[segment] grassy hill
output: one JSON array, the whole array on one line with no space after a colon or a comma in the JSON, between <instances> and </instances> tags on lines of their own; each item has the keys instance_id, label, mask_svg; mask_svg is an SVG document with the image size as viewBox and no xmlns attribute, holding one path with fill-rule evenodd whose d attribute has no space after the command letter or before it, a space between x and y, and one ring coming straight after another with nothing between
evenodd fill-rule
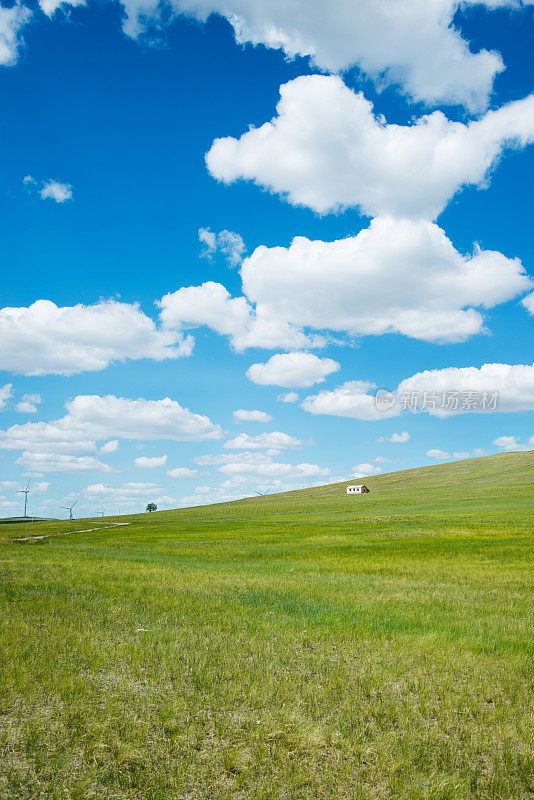
<instances>
[{"instance_id":1,"label":"grassy hill","mask_svg":"<svg viewBox=\"0 0 534 800\"><path fill-rule=\"evenodd\" d=\"M513 453L366 478L371 494L348 498L341 484L211 506L102 520L4 525L0 531L0 797L4 800L77 799L164 800L208 798L315 798L382 800L464 800L468 798L532 798L532 716L528 715L532 674L532 557L534 453ZM115 521L131 523L124 527L107 527ZM19 543L17 537L46 536Z\"/></svg>"}]
</instances>

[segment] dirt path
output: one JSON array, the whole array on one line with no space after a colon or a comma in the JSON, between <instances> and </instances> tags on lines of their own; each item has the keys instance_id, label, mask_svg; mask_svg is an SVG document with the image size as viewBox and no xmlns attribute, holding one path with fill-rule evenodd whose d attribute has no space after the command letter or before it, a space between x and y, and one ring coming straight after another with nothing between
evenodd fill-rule
<instances>
[{"instance_id":1,"label":"dirt path","mask_svg":"<svg viewBox=\"0 0 534 800\"><path fill-rule=\"evenodd\" d=\"M12 538L14 539L5 539L4 541L24 542L41 540L58 536L68 535L76 533L82 533L114 528L117 527L130 525L132 523L126 522L117 522L87 529L71 530L54 533L31 536Z\"/></svg>"}]
</instances>

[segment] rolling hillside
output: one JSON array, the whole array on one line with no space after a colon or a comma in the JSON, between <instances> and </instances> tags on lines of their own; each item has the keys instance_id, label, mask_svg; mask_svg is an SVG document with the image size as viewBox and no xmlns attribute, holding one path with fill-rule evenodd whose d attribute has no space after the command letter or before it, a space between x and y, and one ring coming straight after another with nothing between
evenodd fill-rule
<instances>
[{"instance_id":1,"label":"rolling hillside","mask_svg":"<svg viewBox=\"0 0 534 800\"><path fill-rule=\"evenodd\" d=\"M0 795L3 800L115 799L138 800L286 798L372 800L525 800L532 796L533 729L529 710L533 652L532 559L534 453L512 453L366 478L371 494L348 498L341 484L211 506L108 519L2 526L0 549ZM25 534L46 538L16 541Z\"/></svg>"}]
</instances>

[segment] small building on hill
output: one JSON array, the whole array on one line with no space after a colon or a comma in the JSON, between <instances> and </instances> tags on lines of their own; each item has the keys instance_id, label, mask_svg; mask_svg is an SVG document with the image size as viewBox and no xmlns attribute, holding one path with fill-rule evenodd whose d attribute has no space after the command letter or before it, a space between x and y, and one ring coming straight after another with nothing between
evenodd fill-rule
<instances>
[{"instance_id":1,"label":"small building on hill","mask_svg":"<svg viewBox=\"0 0 534 800\"><path fill-rule=\"evenodd\" d=\"M368 487L364 485L348 485L346 491L347 495L358 494L369 493Z\"/></svg>"}]
</instances>

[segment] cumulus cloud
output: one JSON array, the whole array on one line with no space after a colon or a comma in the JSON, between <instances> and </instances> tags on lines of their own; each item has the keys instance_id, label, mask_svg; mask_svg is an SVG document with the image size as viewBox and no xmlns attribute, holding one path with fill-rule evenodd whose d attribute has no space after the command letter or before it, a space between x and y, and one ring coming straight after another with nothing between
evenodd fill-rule
<instances>
[{"instance_id":1,"label":"cumulus cloud","mask_svg":"<svg viewBox=\"0 0 534 800\"><path fill-rule=\"evenodd\" d=\"M40 394L23 394L21 401L16 404L15 409L17 412L24 413L31 413L29 414L37 413L37 407L42 401Z\"/></svg>"},{"instance_id":2,"label":"cumulus cloud","mask_svg":"<svg viewBox=\"0 0 534 800\"><path fill-rule=\"evenodd\" d=\"M439 396L455 392L458 399L458 408L453 404L442 408L438 400L436 408L429 406L426 410L432 415L444 417L462 413L467 413L470 409L464 405L462 395L472 393L479 395L498 396L495 405L489 402L489 411L505 412L525 411L534 409L534 365L512 365L495 363L482 365L480 368L472 367L457 368L453 367L439 370L431 370L418 373L400 383L397 390L399 396L412 393L435 393Z\"/></svg>"},{"instance_id":3,"label":"cumulus cloud","mask_svg":"<svg viewBox=\"0 0 534 800\"><path fill-rule=\"evenodd\" d=\"M109 439L110 435L125 439L144 440L200 441L222 438L222 429L207 417L190 411L168 397L161 400L129 399L113 396L79 395L65 404L68 413L63 417L52 422L30 422L0 431L0 448L26 450L42 453L81 453L95 451L96 441ZM103 452L114 452L114 447Z\"/></svg>"},{"instance_id":4,"label":"cumulus cloud","mask_svg":"<svg viewBox=\"0 0 534 800\"><path fill-rule=\"evenodd\" d=\"M0 65L5 66L11 66L15 64L18 58L19 50L23 43L21 34L22 30L29 22L32 16L30 9L16 1L11 7L0 6Z\"/></svg>"},{"instance_id":5,"label":"cumulus cloud","mask_svg":"<svg viewBox=\"0 0 534 800\"><path fill-rule=\"evenodd\" d=\"M52 17L58 9L63 8L82 6L86 5L85 0L39 0L39 5L41 9L48 17Z\"/></svg>"},{"instance_id":6,"label":"cumulus cloud","mask_svg":"<svg viewBox=\"0 0 534 800\"><path fill-rule=\"evenodd\" d=\"M163 455L159 457L147 457L143 456L141 457L135 458L134 462L137 467L142 468L149 468L149 469L161 467L165 465L167 461L167 455Z\"/></svg>"},{"instance_id":7,"label":"cumulus cloud","mask_svg":"<svg viewBox=\"0 0 534 800\"><path fill-rule=\"evenodd\" d=\"M379 437L378 442L402 443L407 443L410 439L410 434L406 431L399 433L395 432L389 437Z\"/></svg>"},{"instance_id":8,"label":"cumulus cloud","mask_svg":"<svg viewBox=\"0 0 534 800\"><path fill-rule=\"evenodd\" d=\"M258 247L242 266L243 289L249 301L255 303L257 311L280 325L343 332L354 335L375 335L397 333L426 341L449 342L462 341L483 329L483 318L478 308L491 308L527 290L532 284L519 260L507 258L499 252L476 250L470 255L463 256L454 247L441 228L431 222L377 218L357 235L333 242L314 241L297 236L289 247ZM312 361L316 356L299 356ZM300 385L295 382L280 385Z\"/></svg>"},{"instance_id":9,"label":"cumulus cloud","mask_svg":"<svg viewBox=\"0 0 534 800\"><path fill-rule=\"evenodd\" d=\"M495 76L505 69L500 54L483 49L475 53L452 22L457 9L474 2L455 0L420 0L379 2L375 0L335 1L327 5L319 0L296 0L292 2L251 0L122 0L125 16L123 27L126 34L135 38L158 30L176 14L185 14L204 22L212 12L225 17L233 28L237 43L262 44L270 48L280 49L289 57L310 56L312 63L324 71L339 72L357 65L380 86L396 83L409 98L432 104L443 103L462 104L471 109L480 109L486 105ZM477 4L492 9L501 7L520 8L521 0L477 0Z\"/></svg>"},{"instance_id":10,"label":"cumulus cloud","mask_svg":"<svg viewBox=\"0 0 534 800\"><path fill-rule=\"evenodd\" d=\"M224 449L251 450L272 450L276 451L284 449L299 447L306 443L297 438L283 432L278 431L274 431L269 433L263 433L255 436L251 436L245 433L241 433L236 437L224 443Z\"/></svg>"},{"instance_id":11,"label":"cumulus cloud","mask_svg":"<svg viewBox=\"0 0 534 800\"><path fill-rule=\"evenodd\" d=\"M356 206L367 215L434 219L444 208L452 196L464 186L482 187L487 184L489 171L505 148L526 146L534 140L534 95L508 104L468 123L452 122L440 111L422 117L409 125L388 124L374 115L372 104L364 96L349 89L338 76L301 76L281 86L276 118L258 128L252 128L237 139L231 137L216 139L206 157L207 168L215 178L226 183L241 179L250 180L294 204L310 207L320 214Z\"/></svg>"},{"instance_id":12,"label":"cumulus cloud","mask_svg":"<svg viewBox=\"0 0 534 800\"><path fill-rule=\"evenodd\" d=\"M305 462L297 465L293 465L285 463L280 463L272 461L268 463L254 463L249 461L226 463L219 467L219 472L233 476L247 476L263 478L286 479L300 478L301 479L315 477L327 476L331 474L329 468L322 468L318 465Z\"/></svg>"},{"instance_id":13,"label":"cumulus cloud","mask_svg":"<svg viewBox=\"0 0 534 800\"><path fill-rule=\"evenodd\" d=\"M73 194L71 184L63 183L51 179L46 181L45 181L43 186L39 192L41 199L51 199L60 204L65 202L73 198Z\"/></svg>"},{"instance_id":14,"label":"cumulus cloud","mask_svg":"<svg viewBox=\"0 0 534 800\"><path fill-rule=\"evenodd\" d=\"M228 337L235 350L240 351L250 347L259 347L268 349L283 348L300 348L324 345L324 340L319 336L309 337L289 323L281 322L271 315L263 313L262 309L254 310L244 297L232 298L225 287L216 282L207 282L199 286L184 287L163 297L159 303L161 320L166 329L181 329L205 326L219 334Z\"/></svg>"},{"instance_id":15,"label":"cumulus cloud","mask_svg":"<svg viewBox=\"0 0 534 800\"><path fill-rule=\"evenodd\" d=\"M450 458L450 454L439 449L431 449L426 452L426 455L429 457L438 460L445 460Z\"/></svg>"},{"instance_id":16,"label":"cumulus cloud","mask_svg":"<svg viewBox=\"0 0 534 800\"><path fill-rule=\"evenodd\" d=\"M19 485L16 481L5 480L1 480L0 483L0 488L3 489L16 489L20 486Z\"/></svg>"},{"instance_id":17,"label":"cumulus cloud","mask_svg":"<svg viewBox=\"0 0 534 800\"><path fill-rule=\"evenodd\" d=\"M493 440L493 444L506 452L525 451L534 450L534 435L529 438L528 442L522 443L517 436L503 435Z\"/></svg>"},{"instance_id":18,"label":"cumulus cloud","mask_svg":"<svg viewBox=\"0 0 534 800\"><path fill-rule=\"evenodd\" d=\"M246 251L246 247L242 238L239 234L227 230L223 230L217 233L212 232L209 228L200 228L198 232L199 239L203 246L201 253L201 257L211 260L218 251L224 255L229 266L234 267L238 266L241 262Z\"/></svg>"},{"instance_id":19,"label":"cumulus cloud","mask_svg":"<svg viewBox=\"0 0 534 800\"><path fill-rule=\"evenodd\" d=\"M466 413L512 412L534 410L534 365L485 364L480 367L449 368L420 372L402 381L393 394L396 402L385 410L376 408L374 391L377 385L367 381L350 381L330 391L325 391L307 397L302 404L303 409L313 414L323 414L372 421L398 416L402 411L408 409L414 413L423 411L434 416L443 417Z\"/></svg>"},{"instance_id":20,"label":"cumulus cloud","mask_svg":"<svg viewBox=\"0 0 534 800\"><path fill-rule=\"evenodd\" d=\"M276 462L273 457L273 451L264 452L250 451L201 456L195 458L195 463L204 466L216 466L219 472L243 481L254 478L262 478L270 480L302 479L317 478L329 476L332 472L327 468L322 468L318 465L305 462L295 465ZM287 443L286 446L293 446Z\"/></svg>"},{"instance_id":21,"label":"cumulus cloud","mask_svg":"<svg viewBox=\"0 0 534 800\"><path fill-rule=\"evenodd\" d=\"M102 445L99 452L107 454L113 453L117 451L119 447L119 443L118 440L110 440Z\"/></svg>"},{"instance_id":22,"label":"cumulus cloud","mask_svg":"<svg viewBox=\"0 0 534 800\"><path fill-rule=\"evenodd\" d=\"M353 468L352 477L357 478L362 478L367 477L381 473L382 469L369 463L363 463L357 465Z\"/></svg>"},{"instance_id":23,"label":"cumulus cloud","mask_svg":"<svg viewBox=\"0 0 534 800\"><path fill-rule=\"evenodd\" d=\"M285 387L308 387L316 383L323 382L327 376L340 369L339 363L329 358L320 358L314 354L299 352L292 352L288 353L275 354L267 362L253 364L247 371L247 377L253 382L260 385L275 385Z\"/></svg>"},{"instance_id":24,"label":"cumulus cloud","mask_svg":"<svg viewBox=\"0 0 534 800\"><path fill-rule=\"evenodd\" d=\"M70 375L103 369L114 362L130 359L150 358L157 361L191 355L194 340L190 337L157 328L153 320L146 316L137 305L108 300L89 305L78 305L70 307L59 307L49 300L39 300L28 307L0 309L0 369L32 376L50 374Z\"/></svg>"},{"instance_id":25,"label":"cumulus cloud","mask_svg":"<svg viewBox=\"0 0 534 800\"><path fill-rule=\"evenodd\" d=\"M458 9L475 3L491 10L502 7L517 8L529 4L529 0L438 0L429 3L425 0L392 0L388 3L364 0L348 3L342 0L326 5L319 0L296 0L289 4L280 0L267 3L257 0L122 0L124 33L133 38L160 38L162 28L179 15L186 15L203 22L214 12L227 19L239 44L249 43L282 50L287 57L309 56L314 65L327 72L339 72L354 67L360 68L381 87L396 84L409 98L429 104L460 104L472 110L482 110L487 104L495 76L505 68L500 54L483 49L475 53L452 21ZM15 63L20 43L20 30L30 19L30 11L18 3L10 9L3 9L0 18L0 64ZM50 17L59 9L85 5L85 0L39 0L40 9Z\"/></svg>"},{"instance_id":26,"label":"cumulus cloud","mask_svg":"<svg viewBox=\"0 0 534 800\"><path fill-rule=\"evenodd\" d=\"M0 387L0 411L6 407L9 400L13 394L13 388L11 382Z\"/></svg>"},{"instance_id":27,"label":"cumulus cloud","mask_svg":"<svg viewBox=\"0 0 534 800\"><path fill-rule=\"evenodd\" d=\"M326 390L305 398L301 405L304 410L315 415L321 414L359 419L359 420L372 421L382 420L388 417L397 416L399 412L397 408L393 408L387 411L377 411L374 395L369 392L377 386L369 381L349 381L331 391Z\"/></svg>"},{"instance_id":28,"label":"cumulus cloud","mask_svg":"<svg viewBox=\"0 0 534 800\"><path fill-rule=\"evenodd\" d=\"M177 468L168 469L166 473L169 477L176 479L189 478L195 477L199 472L196 470L184 467L175 467Z\"/></svg>"},{"instance_id":29,"label":"cumulus cloud","mask_svg":"<svg viewBox=\"0 0 534 800\"><path fill-rule=\"evenodd\" d=\"M91 456L78 456L47 452L45 453L24 451L15 463L24 466L29 472L36 473L58 472L69 473L74 473L92 471L110 472L114 471L110 466Z\"/></svg>"},{"instance_id":30,"label":"cumulus cloud","mask_svg":"<svg viewBox=\"0 0 534 800\"><path fill-rule=\"evenodd\" d=\"M233 412L233 416L235 421L267 423L273 420L272 415L260 410L254 410L238 409Z\"/></svg>"},{"instance_id":31,"label":"cumulus cloud","mask_svg":"<svg viewBox=\"0 0 534 800\"><path fill-rule=\"evenodd\" d=\"M175 502L173 498L169 497L165 494L166 490L154 483L148 483L129 482L119 485L115 485L99 483L87 486L83 491L84 496L88 499L100 502L104 501L124 503L133 502L142 503L155 502L159 505L168 505Z\"/></svg>"},{"instance_id":32,"label":"cumulus cloud","mask_svg":"<svg viewBox=\"0 0 534 800\"><path fill-rule=\"evenodd\" d=\"M532 292L522 299L522 305L526 308L529 313L534 315L534 292Z\"/></svg>"},{"instance_id":33,"label":"cumulus cloud","mask_svg":"<svg viewBox=\"0 0 534 800\"><path fill-rule=\"evenodd\" d=\"M212 454L198 456L193 459L195 464L202 466L219 466L231 463L271 463L273 459L268 453L260 452L247 452Z\"/></svg>"},{"instance_id":34,"label":"cumulus cloud","mask_svg":"<svg viewBox=\"0 0 534 800\"><path fill-rule=\"evenodd\" d=\"M289 391L291 392L283 393L279 394L276 399L277 401L285 403L293 403L299 401L299 395L294 391Z\"/></svg>"},{"instance_id":35,"label":"cumulus cloud","mask_svg":"<svg viewBox=\"0 0 534 800\"><path fill-rule=\"evenodd\" d=\"M51 179L44 181L39 181L30 175L24 177L23 182L29 189L38 193L41 199L53 199L56 203L61 204L73 198L72 185Z\"/></svg>"},{"instance_id":36,"label":"cumulus cloud","mask_svg":"<svg viewBox=\"0 0 534 800\"><path fill-rule=\"evenodd\" d=\"M369 226L354 236L331 242L296 237L289 247L258 247L243 263L241 271L244 296L233 298L221 284L210 282L169 293L159 302L161 321L166 332L204 325L229 338L234 348L240 351L248 347L299 350L325 345L324 331L354 336L399 333L419 340L438 342L460 342L484 330L483 309L492 308L529 290L533 285L518 258L511 259L496 251L485 251L475 246L473 253L464 256L456 250L441 228L428 221L383 217L372 220ZM332 367L336 362L305 353L275 355L267 365L252 367L248 375L260 378L286 365L296 378L286 377L282 386L312 385L298 382L298 365L321 365Z\"/></svg>"}]
</instances>

